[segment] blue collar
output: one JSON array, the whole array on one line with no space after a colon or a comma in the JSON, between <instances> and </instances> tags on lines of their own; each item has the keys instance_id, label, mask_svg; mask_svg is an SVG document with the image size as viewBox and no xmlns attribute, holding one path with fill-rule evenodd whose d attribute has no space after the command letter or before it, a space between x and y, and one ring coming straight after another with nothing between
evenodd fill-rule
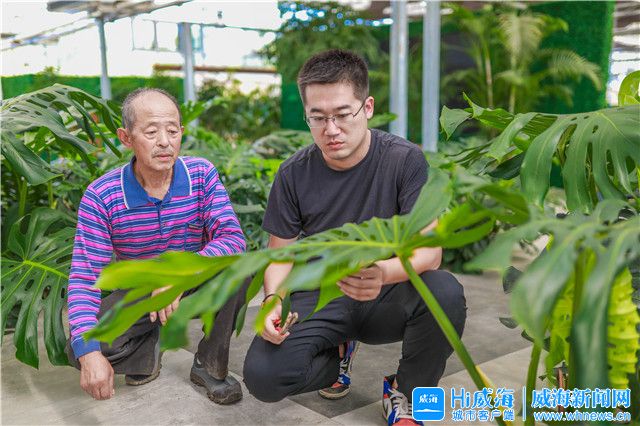
<instances>
[{"instance_id":1,"label":"blue collar","mask_svg":"<svg viewBox=\"0 0 640 426\"><path fill-rule=\"evenodd\" d=\"M149 196L134 175L133 165L135 161L135 156L133 156L130 162L122 167L121 176L121 184L125 205L129 209L144 206L150 203L154 203L155 199ZM182 158L179 156L174 165L172 180L168 191L165 197L162 201L167 202L174 196L188 196L192 194L191 181L187 167Z\"/></svg>"}]
</instances>

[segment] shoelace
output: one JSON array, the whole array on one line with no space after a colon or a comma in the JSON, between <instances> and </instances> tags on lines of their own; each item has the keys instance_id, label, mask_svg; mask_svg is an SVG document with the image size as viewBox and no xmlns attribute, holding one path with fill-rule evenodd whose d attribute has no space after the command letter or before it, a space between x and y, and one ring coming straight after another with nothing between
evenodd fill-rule
<instances>
[{"instance_id":1,"label":"shoelace","mask_svg":"<svg viewBox=\"0 0 640 426\"><path fill-rule=\"evenodd\" d=\"M390 388L390 399L392 406L396 413L396 420L403 418L409 419L413 419L411 415L412 409L412 404L408 400L405 395L396 389Z\"/></svg>"}]
</instances>

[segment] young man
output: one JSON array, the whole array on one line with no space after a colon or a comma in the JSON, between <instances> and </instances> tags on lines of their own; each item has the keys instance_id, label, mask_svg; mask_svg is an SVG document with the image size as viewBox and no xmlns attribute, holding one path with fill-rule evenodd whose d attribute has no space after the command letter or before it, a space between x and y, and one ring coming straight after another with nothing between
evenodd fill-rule
<instances>
[{"instance_id":1,"label":"young man","mask_svg":"<svg viewBox=\"0 0 640 426\"><path fill-rule=\"evenodd\" d=\"M298 77L298 85L314 144L298 152L282 164L273 183L262 227L270 234L269 247L282 247L307 236L351 222L359 223L374 217L386 218L410 212L427 177L427 164L420 148L398 137L366 126L374 111L374 99L368 95L368 72L365 62L355 54L338 49L316 54L303 65ZM452 349L419 295L410 283L398 259L390 257L336 283L345 296L334 300L307 320L292 326L289 332L281 335L274 329L274 321L282 313L280 304L267 316L262 334L253 340L244 363L244 380L250 392L261 401L278 401L289 395L318 390L329 386L337 380L340 360L338 346L348 341L356 340L369 344L381 344L402 341L403 346L397 374L384 377L383 396L384 412L389 424L411 424L411 391L416 386L437 386ZM421 248L414 252L410 262L435 296L461 335L466 317L466 308L462 287L451 274L439 270L442 250L438 248ZM282 297L277 288L291 269L291 264L270 264L264 276L265 300ZM303 319L314 310L318 298L318 290L292 293L292 309Z\"/></svg>"},{"instance_id":2,"label":"young man","mask_svg":"<svg viewBox=\"0 0 640 426\"><path fill-rule=\"evenodd\" d=\"M67 349L71 364L80 369L80 386L96 400L110 399L115 393L113 383L114 372L126 375L125 380L128 385L143 385L158 377L160 367L159 328L179 305L182 295L162 309L141 318L110 346L93 340L84 341L82 334L96 326L97 321L106 311L123 298L125 292L117 291L102 299L100 290L95 288L95 283L104 267L113 260L153 258L167 251L190 251L209 256L239 253L245 251L245 240L225 189L214 166L207 159L179 157L183 129L178 105L175 99L162 89L137 89L128 95L123 104L123 128L118 129L118 137L125 146L133 150L134 155L130 163L107 173L89 185L80 203L68 290L68 307L71 336ZM233 323L229 321L229 331L218 328L200 342L191 371L191 380L207 389L208 397L219 404L236 403L242 396L240 384L228 374L228 338ZM153 295L166 290L160 287Z\"/></svg>"}]
</instances>

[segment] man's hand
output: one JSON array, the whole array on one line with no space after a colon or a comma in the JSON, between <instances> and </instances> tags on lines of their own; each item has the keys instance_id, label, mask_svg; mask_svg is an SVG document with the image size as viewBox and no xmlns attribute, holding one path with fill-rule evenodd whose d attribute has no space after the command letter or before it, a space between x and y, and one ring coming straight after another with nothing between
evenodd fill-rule
<instances>
[{"instance_id":1,"label":"man's hand","mask_svg":"<svg viewBox=\"0 0 640 426\"><path fill-rule=\"evenodd\" d=\"M150 318L151 322L155 322L158 317L162 325L165 325L170 314L178 308L182 292L174 301L162 309L156 312L150 312ZM163 292L170 288L169 286L152 291L151 297Z\"/></svg>"},{"instance_id":2,"label":"man's hand","mask_svg":"<svg viewBox=\"0 0 640 426\"><path fill-rule=\"evenodd\" d=\"M81 365L80 384L83 390L97 400L105 400L110 398L115 394L114 385L114 371L111 365L104 355L99 350L85 354L78 359Z\"/></svg>"},{"instance_id":3,"label":"man's hand","mask_svg":"<svg viewBox=\"0 0 640 426\"><path fill-rule=\"evenodd\" d=\"M384 283L384 274L382 270L379 266L374 264L374 265L363 269L354 275L348 276L337 282L337 284L343 293L354 300L363 301L368 301L373 300L380 294L382 286Z\"/></svg>"},{"instance_id":4,"label":"man's hand","mask_svg":"<svg viewBox=\"0 0 640 426\"><path fill-rule=\"evenodd\" d=\"M285 334L281 334L276 328L276 326L279 326L281 319L282 307L279 302L266 316L264 326L261 335L262 338L274 344L279 345L291 334L287 331Z\"/></svg>"}]
</instances>

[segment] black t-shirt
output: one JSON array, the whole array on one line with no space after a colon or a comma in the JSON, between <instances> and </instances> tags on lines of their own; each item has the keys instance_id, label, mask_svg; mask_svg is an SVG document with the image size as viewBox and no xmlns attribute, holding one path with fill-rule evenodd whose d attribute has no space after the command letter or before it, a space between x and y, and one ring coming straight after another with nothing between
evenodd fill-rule
<instances>
[{"instance_id":1,"label":"black t-shirt","mask_svg":"<svg viewBox=\"0 0 640 426\"><path fill-rule=\"evenodd\" d=\"M399 137L376 129L371 129L371 142L368 152L362 161L350 169L342 171L333 170L326 163L319 148L314 144L300 150L282 164L274 180L263 221L263 229L274 236L285 239L297 237L303 238L350 222L360 223L373 217L388 218L398 214L406 214L411 210L427 178L428 165L422 151L418 146Z\"/></svg>"}]
</instances>

